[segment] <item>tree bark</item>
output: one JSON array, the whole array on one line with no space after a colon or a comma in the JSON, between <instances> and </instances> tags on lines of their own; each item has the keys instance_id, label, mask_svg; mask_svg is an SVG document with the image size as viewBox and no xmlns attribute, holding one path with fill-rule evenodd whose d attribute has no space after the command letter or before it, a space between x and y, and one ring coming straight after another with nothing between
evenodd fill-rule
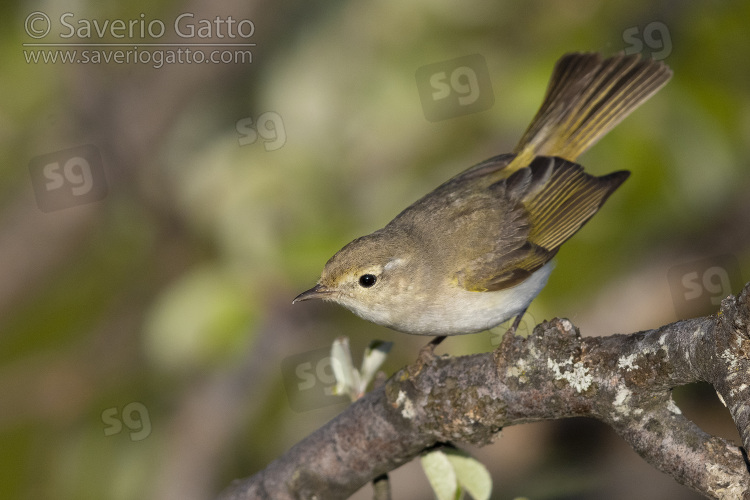
<instances>
[{"instance_id":1,"label":"tree bark","mask_svg":"<svg viewBox=\"0 0 750 500\"><path fill-rule=\"evenodd\" d=\"M478 445L490 444L503 427L536 421L581 416L597 418L611 426L646 461L683 484L711 498L750 498L750 479L746 451L750 443L750 284L738 295L725 298L717 315L680 321L652 330L625 335L582 338L577 328L565 318L539 324L528 338L507 335L494 352L458 357L433 357L400 370L384 386L371 392L252 477L235 481L218 497L222 500L260 499L331 499L348 497L367 482L407 462L440 441ZM700 381L711 383L727 407L740 433L744 449L722 438L708 435L683 415L670 396L673 387Z\"/></svg>"}]
</instances>

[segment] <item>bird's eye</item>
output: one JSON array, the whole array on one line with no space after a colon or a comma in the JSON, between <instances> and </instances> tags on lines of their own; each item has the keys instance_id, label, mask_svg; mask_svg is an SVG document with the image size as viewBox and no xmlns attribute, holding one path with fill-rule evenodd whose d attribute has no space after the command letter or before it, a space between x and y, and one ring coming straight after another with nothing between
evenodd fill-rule
<instances>
[{"instance_id":1,"label":"bird's eye","mask_svg":"<svg viewBox=\"0 0 750 500\"><path fill-rule=\"evenodd\" d=\"M359 283L362 287L367 288L371 287L375 284L377 280L376 276L375 276L371 274L365 274L359 277Z\"/></svg>"}]
</instances>

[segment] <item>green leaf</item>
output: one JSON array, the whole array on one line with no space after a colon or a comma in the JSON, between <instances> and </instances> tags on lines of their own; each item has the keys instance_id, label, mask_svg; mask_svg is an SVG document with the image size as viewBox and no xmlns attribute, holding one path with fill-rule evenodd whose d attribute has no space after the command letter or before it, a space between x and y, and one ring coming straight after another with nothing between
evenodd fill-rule
<instances>
[{"instance_id":1,"label":"green leaf","mask_svg":"<svg viewBox=\"0 0 750 500\"><path fill-rule=\"evenodd\" d=\"M362 395L365 391L367 386L371 381L382 364L385 360L394 343L377 340L372 340L365 351L360 371L361 379L361 385L358 390Z\"/></svg>"},{"instance_id":2,"label":"green leaf","mask_svg":"<svg viewBox=\"0 0 750 500\"><path fill-rule=\"evenodd\" d=\"M458 449L449 448L444 450L447 460L451 465L456 477L459 486L472 496L473 500L489 500L492 490L492 479L486 467L466 452Z\"/></svg>"},{"instance_id":3,"label":"green leaf","mask_svg":"<svg viewBox=\"0 0 750 500\"><path fill-rule=\"evenodd\" d=\"M434 450L421 456L421 465L438 500L456 500L460 494L457 478L452 465L443 451L444 450Z\"/></svg>"},{"instance_id":4,"label":"green leaf","mask_svg":"<svg viewBox=\"0 0 750 500\"><path fill-rule=\"evenodd\" d=\"M337 394L348 395L352 400L356 400L356 391L360 384L359 372L354 368L348 338L346 337L339 337L332 342L331 353L332 369L337 382L334 392Z\"/></svg>"}]
</instances>

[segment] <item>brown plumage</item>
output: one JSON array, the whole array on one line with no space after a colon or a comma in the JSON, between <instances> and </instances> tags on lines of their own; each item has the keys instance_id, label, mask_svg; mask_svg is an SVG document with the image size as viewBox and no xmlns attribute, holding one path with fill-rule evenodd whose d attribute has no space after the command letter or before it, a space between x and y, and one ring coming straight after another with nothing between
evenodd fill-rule
<instances>
[{"instance_id":1,"label":"brown plumage","mask_svg":"<svg viewBox=\"0 0 750 500\"><path fill-rule=\"evenodd\" d=\"M442 335L469 333L490 328L522 312L544 286L552 268L550 262L562 244L581 228L630 174L624 170L599 177L588 174L573 161L667 82L672 72L662 63L619 54L604 60L597 54L572 54L564 55L556 64L542 105L512 153L493 157L455 176L401 212L384 228L349 243L328 261L317 286L294 299L319 298L335 301L369 320L408 333Z\"/></svg>"}]
</instances>

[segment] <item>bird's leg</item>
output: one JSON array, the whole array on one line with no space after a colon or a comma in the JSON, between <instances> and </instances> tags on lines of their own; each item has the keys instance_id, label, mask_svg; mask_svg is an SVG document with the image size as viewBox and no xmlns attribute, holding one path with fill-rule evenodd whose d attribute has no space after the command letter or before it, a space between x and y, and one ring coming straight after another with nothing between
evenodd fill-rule
<instances>
[{"instance_id":1,"label":"bird's leg","mask_svg":"<svg viewBox=\"0 0 750 500\"><path fill-rule=\"evenodd\" d=\"M504 335L500 345L498 345L498 349L500 349L500 346L507 342L512 342L513 339L523 317L526 312L527 308L524 308L515 318L512 324L509 328Z\"/></svg>"},{"instance_id":2,"label":"bird's leg","mask_svg":"<svg viewBox=\"0 0 750 500\"><path fill-rule=\"evenodd\" d=\"M442 341L446 339L446 336L438 336L433 338L430 342L420 349L419 354L417 360L417 365L419 369L432 359L434 356L434 350Z\"/></svg>"},{"instance_id":3,"label":"bird's leg","mask_svg":"<svg viewBox=\"0 0 750 500\"><path fill-rule=\"evenodd\" d=\"M517 328L518 328L523 317L526 312L527 308L524 308L515 318L515 319L510 328L507 330L506 335L510 333L513 335L515 335Z\"/></svg>"},{"instance_id":4,"label":"bird's leg","mask_svg":"<svg viewBox=\"0 0 750 500\"><path fill-rule=\"evenodd\" d=\"M426 356L430 357L434 355L434 349L448 337L446 336L438 336L433 338L430 342L420 349L420 353L419 357Z\"/></svg>"}]
</instances>

